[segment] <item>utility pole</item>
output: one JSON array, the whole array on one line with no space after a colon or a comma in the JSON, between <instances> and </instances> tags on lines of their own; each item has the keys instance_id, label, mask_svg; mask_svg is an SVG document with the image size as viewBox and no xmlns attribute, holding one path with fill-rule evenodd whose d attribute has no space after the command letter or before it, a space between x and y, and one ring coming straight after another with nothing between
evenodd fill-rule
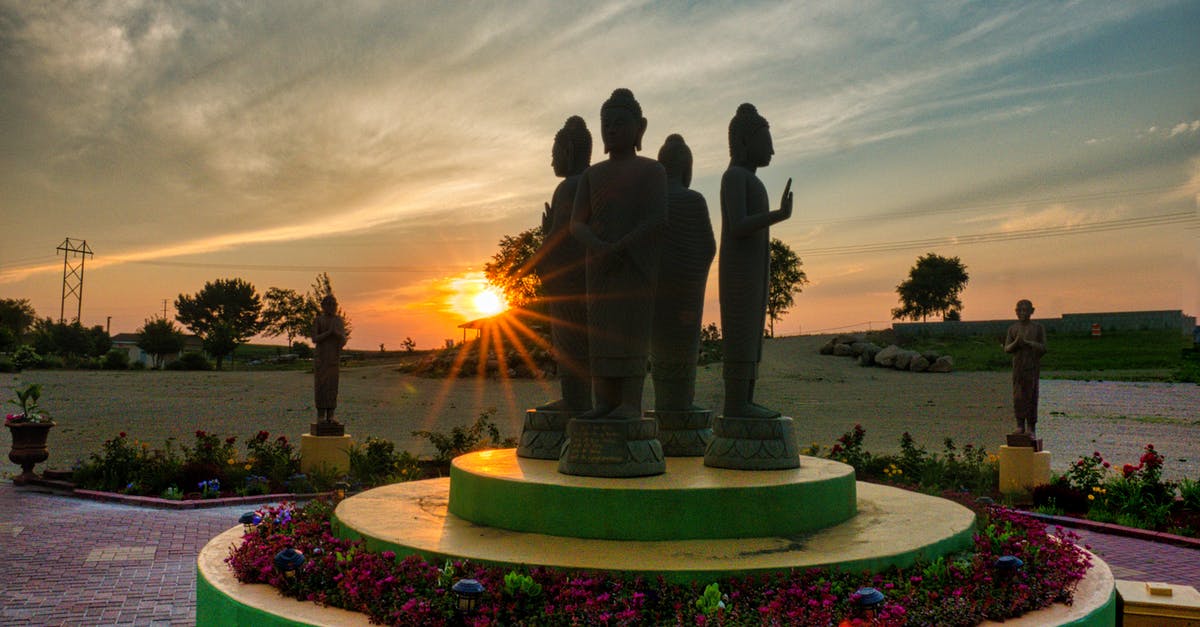
<instances>
[{"instance_id":1,"label":"utility pole","mask_svg":"<svg viewBox=\"0 0 1200 627\"><path fill-rule=\"evenodd\" d=\"M60 324L65 324L65 303L69 295L75 296L77 307L75 322L80 322L81 313L84 269L86 258L94 255L85 240L74 241L69 237L55 249L64 253L62 296L60 306Z\"/></svg>"},{"instance_id":2,"label":"utility pole","mask_svg":"<svg viewBox=\"0 0 1200 627\"><path fill-rule=\"evenodd\" d=\"M167 307L168 299L164 299L162 300L163 306L163 316L162 316L164 320L167 319Z\"/></svg>"}]
</instances>

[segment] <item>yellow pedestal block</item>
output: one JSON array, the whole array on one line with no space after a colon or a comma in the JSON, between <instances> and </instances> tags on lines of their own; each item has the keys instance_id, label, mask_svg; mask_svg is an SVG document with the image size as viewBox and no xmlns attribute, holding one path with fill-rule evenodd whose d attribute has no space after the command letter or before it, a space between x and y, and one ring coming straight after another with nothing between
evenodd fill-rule
<instances>
[{"instance_id":1,"label":"yellow pedestal block","mask_svg":"<svg viewBox=\"0 0 1200 627\"><path fill-rule=\"evenodd\" d=\"M1049 451L1034 452L1034 448L1024 447L1013 447L1002 445L999 452L999 486L1002 493L1028 492L1035 486L1050 483L1050 467L1051 457Z\"/></svg>"},{"instance_id":2,"label":"yellow pedestal block","mask_svg":"<svg viewBox=\"0 0 1200 627\"><path fill-rule=\"evenodd\" d=\"M1124 626L1129 627L1200 627L1200 592L1191 586L1172 584L1160 584L1134 581L1116 580L1117 591L1123 602Z\"/></svg>"},{"instance_id":3,"label":"yellow pedestal block","mask_svg":"<svg viewBox=\"0 0 1200 627\"><path fill-rule=\"evenodd\" d=\"M317 436L309 434L301 434L300 463L302 473L308 473L314 470L322 470L340 475L349 472L349 450L353 442L349 434L338 436Z\"/></svg>"}]
</instances>

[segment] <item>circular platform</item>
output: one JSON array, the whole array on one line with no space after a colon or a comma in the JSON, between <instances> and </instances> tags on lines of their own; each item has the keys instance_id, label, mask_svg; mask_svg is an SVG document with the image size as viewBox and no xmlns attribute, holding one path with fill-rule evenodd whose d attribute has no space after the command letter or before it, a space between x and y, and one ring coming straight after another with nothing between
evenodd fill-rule
<instances>
[{"instance_id":1,"label":"circular platform","mask_svg":"<svg viewBox=\"0 0 1200 627\"><path fill-rule=\"evenodd\" d=\"M876 484L857 483L856 515L841 523L804 533L766 535L738 538L659 540L635 540L571 537L507 529L468 520L447 511L463 470L449 478L396 484L370 490L342 501L335 511L339 536L364 538L372 548L421 555L430 560L461 559L506 566L539 565L578 570L617 571L662 577L674 581L710 581L717 577L786 571L793 568L819 566L851 570L877 570L892 566L906 566L923 557L931 558L970 547L975 516L970 510L951 501ZM785 489L795 482L784 476L794 471L737 471L708 469L696 458L671 458L666 475L641 479L607 479L564 476L563 483L598 494L612 489L625 490L629 481L648 482L636 499L653 500L652 490L674 491L685 485L703 493L704 486L723 477L734 486L764 488L769 496L741 503L715 502L703 513L706 522L730 516L731 511L792 510L802 515L814 514L812 505L804 501L775 496L771 489ZM495 466L471 472L503 478L528 467L525 462L554 463L521 459L519 464L502 455L476 458L478 464L490 459ZM604 508L589 506L575 513L581 519L610 515ZM528 510L545 508L546 499L511 504L514 509ZM817 473L821 460L802 458L802 465ZM492 493L476 492L475 500L491 500ZM657 521L645 520L634 524L655 525Z\"/></svg>"},{"instance_id":2,"label":"circular platform","mask_svg":"<svg viewBox=\"0 0 1200 627\"><path fill-rule=\"evenodd\" d=\"M657 476L616 479L567 475L558 472L558 462L517 457L512 449L475 452L455 458L451 467L448 512L466 521L505 530L581 538L649 541L791 536L813 532L847 521L857 513L855 470L849 465L818 458L804 458L800 468L769 471L726 470L706 467L700 457L666 459L666 473Z\"/></svg>"}]
</instances>

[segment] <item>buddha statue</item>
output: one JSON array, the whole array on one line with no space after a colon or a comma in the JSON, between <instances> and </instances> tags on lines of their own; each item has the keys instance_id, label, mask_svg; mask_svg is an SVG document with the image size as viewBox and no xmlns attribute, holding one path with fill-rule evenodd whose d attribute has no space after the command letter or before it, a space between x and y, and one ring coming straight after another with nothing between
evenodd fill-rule
<instances>
[{"instance_id":1,"label":"buddha statue","mask_svg":"<svg viewBox=\"0 0 1200 627\"><path fill-rule=\"evenodd\" d=\"M654 295L659 263L658 235L667 218L666 173L657 161L636 155L648 123L630 89L616 89L601 108L601 134L608 159L590 166L581 176L572 214L571 232L586 248L587 315L589 332L589 352L596 404L581 419L614 419L641 420L642 394L648 358Z\"/></svg>"},{"instance_id":2,"label":"buddha statue","mask_svg":"<svg viewBox=\"0 0 1200 627\"><path fill-rule=\"evenodd\" d=\"M692 176L692 153L680 134L672 134L666 138L658 157L666 172L668 225L661 238L661 253L657 292L654 303L654 320L651 344L651 370L655 393L655 411L693 411L702 409L693 405L705 291L710 266L717 249L706 202L701 194L689 188Z\"/></svg>"},{"instance_id":3,"label":"buddha statue","mask_svg":"<svg viewBox=\"0 0 1200 627\"><path fill-rule=\"evenodd\" d=\"M584 120L578 116L571 116L557 133L553 144L551 164L555 175L563 178L556 188L542 216L543 244L537 254L537 265L550 315L551 337L561 388L561 398L536 409L541 410L559 410L577 414L589 410L592 404L588 352L586 293L586 267L584 246L570 234L570 221L580 177L591 161L592 138Z\"/></svg>"},{"instance_id":4,"label":"buddha statue","mask_svg":"<svg viewBox=\"0 0 1200 627\"><path fill-rule=\"evenodd\" d=\"M757 168L768 166L774 151L768 124L752 104L741 104L729 125L730 164L721 180L721 202L722 222L719 263L719 295L724 354L723 373L725 384L724 416L765 419L779 417L780 413L754 403L754 391L761 354L769 289L770 226L792 216L792 195L789 178L778 210L771 211L766 187L756 175Z\"/></svg>"}]
</instances>

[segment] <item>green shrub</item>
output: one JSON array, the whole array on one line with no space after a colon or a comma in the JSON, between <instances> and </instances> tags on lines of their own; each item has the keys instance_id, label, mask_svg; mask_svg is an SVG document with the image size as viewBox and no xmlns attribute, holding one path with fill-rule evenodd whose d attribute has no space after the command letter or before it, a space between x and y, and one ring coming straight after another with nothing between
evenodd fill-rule
<instances>
[{"instance_id":1,"label":"green shrub","mask_svg":"<svg viewBox=\"0 0 1200 627\"><path fill-rule=\"evenodd\" d=\"M21 345L13 354L12 360L18 370L41 367L42 358L30 345Z\"/></svg>"},{"instance_id":2,"label":"green shrub","mask_svg":"<svg viewBox=\"0 0 1200 627\"><path fill-rule=\"evenodd\" d=\"M171 368L192 371L205 371L213 369L213 364L201 353L192 351L186 352L176 361L168 365L169 367L179 363L178 368Z\"/></svg>"},{"instance_id":3,"label":"green shrub","mask_svg":"<svg viewBox=\"0 0 1200 627\"><path fill-rule=\"evenodd\" d=\"M0 373L11 373L18 372L21 370L14 361L9 356L0 356Z\"/></svg>"},{"instance_id":4,"label":"green shrub","mask_svg":"<svg viewBox=\"0 0 1200 627\"><path fill-rule=\"evenodd\" d=\"M428 439L438 451L434 461L447 462L462 454L479 450L512 447L517 444L513 438L502 438L498 428L492 420L496 409L488 409L480 414L475 423L466 427L454 426L449 434L425 430L412 431L412 435Z\"/></svg>"},{"instance_id":5,"label":"green shrub","mask_svg":"<svg viewBox=\"0 0 1200 627\"><path fill-rule=\"evenodd\" d=\"M420 470L415 457L406 451L396 454L394 444L390 441L369 435L362 446L352 446L349 452L350 477L356 484L374 486L420 478Z\"/></svg>"},{"instance_id":6,"label":"green shrub","mask_svg":"<svg viewBox=\"0 0 1200 627\"><path fill-rule=\"evenodd\" d=\"M124 370L129 368L129 357L126 351L119 349L112 349L105 354L101 362L101 367L106 370Z\"/></svg>"}]
</instances>

